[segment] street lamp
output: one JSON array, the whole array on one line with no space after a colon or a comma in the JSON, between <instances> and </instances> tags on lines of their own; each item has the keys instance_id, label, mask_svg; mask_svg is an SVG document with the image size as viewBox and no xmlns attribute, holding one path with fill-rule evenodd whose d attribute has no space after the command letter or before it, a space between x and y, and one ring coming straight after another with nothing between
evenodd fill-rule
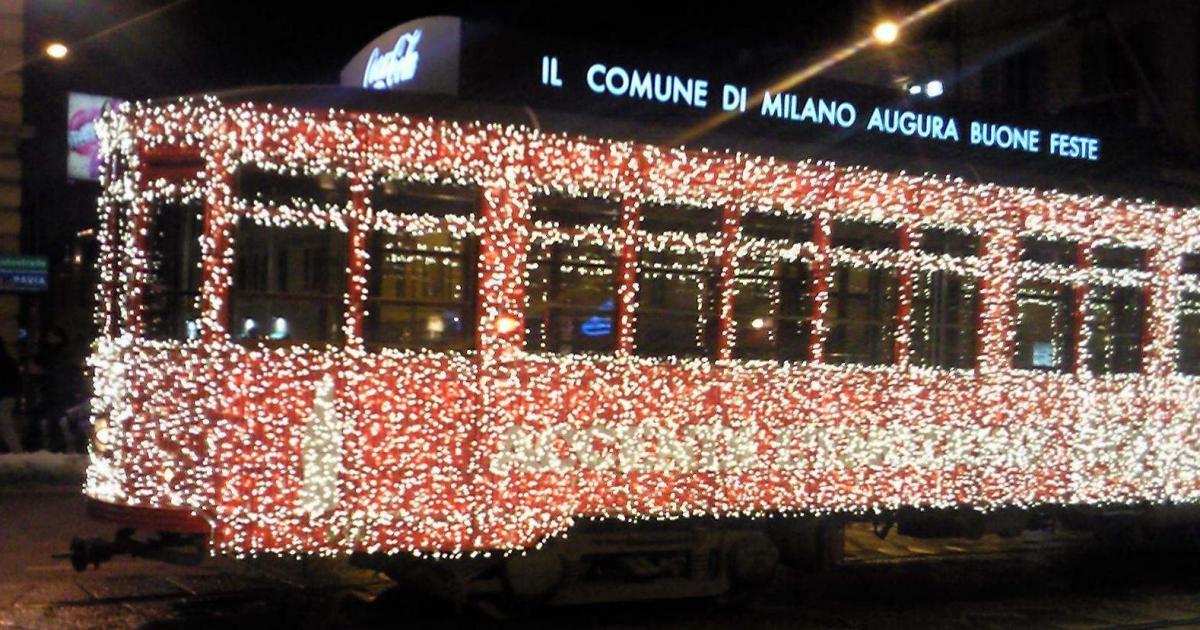
<instances>
[{"instance_id":1,"label":"street lamp","mask_svg":"<svg viewBox=\"0 0 1200 630\"><path fill-rule=\"evenodd\" d=\"M893 43L897 40L899 33L899 26L894 22L890 20L885 20L877 23L872 32L873 37L878 44L889 45Z\"/></svg>"},{"instance_id":2,"label":"street lamp","mask_svg":"<svg viewBox=\"0 0 1200 630\"><path fill-rule=\"evenodd\" d=\"M53 59L58 60L64 59L68 55L69 51L68 47L64 44L60 42L52 42L47 45L44 50L46 55Z\"/></svg>"}]
</instances>

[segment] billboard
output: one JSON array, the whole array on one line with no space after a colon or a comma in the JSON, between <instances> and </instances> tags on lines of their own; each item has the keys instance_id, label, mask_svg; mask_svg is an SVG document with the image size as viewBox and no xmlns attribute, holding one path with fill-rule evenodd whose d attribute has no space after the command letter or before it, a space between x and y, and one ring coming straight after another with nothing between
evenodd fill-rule
<instances>
[{"instance_id":1,"label":"billboard","mask_svg":"<svg viewBox=\"0 0 1200 630\"><path fill-rule=\"evenodd\" d=\"M71 92L68 97L67 120L67 142L68 146L67 175L68 179L96 181L99 179L99 141L95 126L96 122L102 114L119 105L122 101L112 97Z\"/></svg>"}]
</instances>

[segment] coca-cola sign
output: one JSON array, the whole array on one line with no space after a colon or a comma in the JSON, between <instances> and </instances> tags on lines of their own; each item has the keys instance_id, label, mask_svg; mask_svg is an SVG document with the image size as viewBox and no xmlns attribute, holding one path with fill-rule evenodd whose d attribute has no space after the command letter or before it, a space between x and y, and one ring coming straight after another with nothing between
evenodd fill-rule
<instances>
[{"instance_id":1,"label":"coca-cola sign","mask_svg":"<svg viewBox=\"0 0 1200 630\"><path fill-rule=\"evenodd\" d=\"M411 21L397 26L376 38L354 57L341 73L340 84L347 86L378 90L457 95L461 32L461 19L456 17L436 16Z\"/></svg>"}]
</instances>

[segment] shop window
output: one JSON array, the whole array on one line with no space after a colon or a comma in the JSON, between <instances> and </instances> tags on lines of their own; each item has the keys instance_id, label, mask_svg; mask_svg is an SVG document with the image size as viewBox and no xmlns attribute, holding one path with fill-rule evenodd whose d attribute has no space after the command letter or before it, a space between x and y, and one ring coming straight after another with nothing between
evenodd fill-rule
<instances>
[{"instance_id":1,"label":"shop window","mask_svg":"<svg viewBox=\"0 0 1200 630\"><path fill-rule=\"evenodd\" d=\"M977 353L978 297L978 282L971 278L943 271L915 273L913 289L912 330L912 363L917 366L947 369L969 369L974 367Z\"/></svg>"},{"instance_id":2,"label":"shop window","mask_svg":"<svg viewBox=\"0 0 1200 630\"><path fill-rule=\"evenodd\" d=\"M149 263L149 273L142 300L142 318L146 338L152 339L177 340L197 338L198 334L196 310L201 276L200 236L202 231L201 208L196 205L164 204L153 210L145 244Z\"/></svg>"},{"instance_id":3,"label":"shop window","mask_svg":"<svg viewBox=\"0 0 1200 630\"><path fill-rule=\"evenodd\" d=\"M1200 254L1196 253L1188 253L1181 257L1180 271L1182 275L1200 276Z\"/></svg>"},{"instance_id":4,"label":"shop window","mask_svg":"<svg viewBox=\"0 0 1200 630\"><path fill-rule=\"evenodd\" d=\"M838 220L833 223L832 234L832 245L836 247L843 247L864 250L897 249L899 245L899 229L894 226L876 223L847 220Z\"/></svg>"},{"instance_id":5,"label":"shop window","mask_svg":"<svg viewBox=\"0 0 1200 630\"><path fill-rule=\"evenodd\" d=\"M1017 294L1017 328L1015 354L1013 363L1015 368L1067 372L1071 371L1073 366L1074 297L1072 289L1068 286L1045 282L1025 282L1020 285Z\"/></svg>"},{"instance_id":6,"label":"shop window","mask_svg":"<svg viewBox=\"0 0 1200 630\"><path fill-rule=\"evenodd\" d=\"M1189 293L1182 294L1180 302L1177 323L1177 344L1178 360L1177 369L1180 373L1192 375L1200 375L1200 293Z\"/></svg>"},{"instance_id":7,"label":"shop window","mask_svg":"<svg viewBox=\"0 0 1200 630\"><path fill-rule=\"evenodd\" d=\"M643 248L639 266L639 294L635 344L637 354L645 356L710 357L715 353L718 330L719 268L712 256L669 245L651 242ZM642 212L641 227L651 241L666 234L706 234L714 238L720 237L720 210L683 207L645 206Z\"/></svg>"},{"instance_id":8,"label":"shop window","mask_svg":"<svg viewBox=\"0 0 1200 630\"><path fill-rule=\"evenodd\" d=\"M896 271L892 269L876 269L840 265L833 268L833 281L829 290L829 304L826 318L828 331L825 352L825 362L833 364L854 363L872 365L893 363L898 284Z\"/></svg>"},{"instance_id":9,"label":"shop window","mask_svg":"<svg viewBox=\"0 0 1200 630\"><path fill-rule=\"evenodd\" d=\"M734 357L744 359L766 359L788 361L803 361L808 359L811 311L811 290L809 265L805 262L777 259L773 262L743 261L739 266L735 281L737 290L733 312L736 334Z\"/></svg>"},{"instance_id":10,"label":"shop window","mask_svg":"<svg viewBox=\"0 0 1200 630\"><path fill-rule=\"evenodd\" d=\"M536 228L532 234L528 266L526 351L536 352L569 353L610 353L615 350L617 337L616 314L617 292L616 257L613 241L597 245L594 234L589 238L579 238L582 232L597 230L610 234L619 226L619 206L602 200L540 198L534 200L532 216Z\"/></svg>"},{"instance_id":11,"label":"shop window","mask_svg":"<svg viewBox=\"0 0 1200 630\"><path fill-rule=\"evenodd\" d=\"M1020 260L1030 262L1068 266L1077 265L1076 245L1070 241L1049 239L1033 237L1023 237L1021 241L1022 250Z\"/></svg>"},{"instance_id":12,"label":"shop window","mask_svg":"<svg viewBox=\"0 0 1200 630\"><path fill-rule=\"evenodd\" d=\"M477 244L474 236L442 226L412 234L376 232L370 236L369 249L371 264L363 339L369 348L467 350L474 347L476 326L476 270ZM373 206L400 214L439 217L474 217L481 196L477 189L408 184L386 183L374 192Z\"/></svg>"},{"instance_id":13,"label":"shop window","mask_svg":"<svg viewBox=\"0 0 1200 630\"><path fill-rule=\"evenodd\" d=\"M1085 319L1090 335L1088 340L1089 358L1089 368L1093 374L1125 373L1136 373L1141 371L1143 341L1145 318L1143 289L1136 287L1120 287L1098 286L1090 289L1087 296L1088 307Z\"/></svg>"},{"instance_id":14,"label":"shop window","mask_svg":"<svg viewBox=\"0 0 1200 630\"><path fill-rule=\"evenodd\" d=\"M347 234L332 228L262 225L245 218L239 223L235 240L235 261L230 299L232 312L230 333L236 339L248 342L303 342L332 343L341 339L343 303L346 290L346 260L348 244Z\"/></svg>"}]
</instances>

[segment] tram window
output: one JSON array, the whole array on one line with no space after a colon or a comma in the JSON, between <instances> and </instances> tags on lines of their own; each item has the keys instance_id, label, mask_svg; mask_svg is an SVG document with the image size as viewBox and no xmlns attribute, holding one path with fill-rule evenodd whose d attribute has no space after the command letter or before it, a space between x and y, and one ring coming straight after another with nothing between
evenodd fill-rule
<instances>
[{"instance_id":1,"label":"tram window","mask_svg":"<svg viewBox=\"0 0 1200 630\"><path fill-rule=\"evenodd\" d=\"M635 343L637 353L646 356L711 357L715 350L718 331L719 273L715 261L708 255L671 249L653 250L643 249L639 267L639 301ZM718 234L721 226L719 209L647 205L642 208L641 229L651 235L669 233Z\"/></svg>"},{"instance_id":2,"label":"tram window","mask_svg":"<svg viewBox=\"0 0 1200 630\"><path fill-rule=\"evenodd\" d=\"M921 235L918 246L920 250L933 254L947 254L952 256L963 257L979 255L980 241L979 235L964 231L940 228L926 227L921 230Z\"/></svg>"},{"instance_id":3,"label":"tram window","mask_svg":"<svg viewBox=\"0 0 1200 630\"><path fill-rule=\"evenodd\" d=\"M745 213L740 226L743 238L754 239L761 239L792 242L805 242L811 240L813 225L810 218L786 214L778 214L755 211Z\"/></svg>"},{"instance_id":4,"label":"tram window","mask_svg":"<svg viewBox=\"0 0 1200 630\"><path fill-rule=\"evenodd\" d=\"M978 313L978 282L973 279L944 271L917 273L914 280L912 319L912 361L914 365L947 369L969 369L975 366Z\"/></svg>"},{"instance_id":5,"label":"tram window","mask_svg":"<svg viewBox=\"0 0 1200 630\"><path fill-rule=\"evenodd\" d=\"M644 205L641 211L641 229L649 233L666 233L670 232L691 234L710 233L720 233L722 214L720 208L705 208L653 205Z\"/></svg>"},{"instance_id":6,"label":"tram window","mask_svg":"<svg viewBox=\"0 0 1200 630\"><path fill-rule=\"evenodd\" d=\"M1185 293L1181 296L1180 309L1177 322L1177 342L1178 360L1177 369L1180 373L1192 375L1200 375L1200 293Z\"/></svg>"},{"instance_id":7,"label":"tram window","mask_svg":"<svg viewBox=\"0 0 1200 630\"><path fill-rule=\"evenodd\" d=\"M529 282L527 292L529 307L526 317L526 351L535 352L569 353L576 352L611 353L616 347L616 308L617 288L614 251L611 244L599 244L572 240L548 241L540 231L533 231L528 262ZM554 198L540 198L534 200L533 219L543 225L550 223L554 229L616 228L619 222L619 206L602 200Z\"/></svg>"},{"instance_id":8,"label":"tram window","mask_svg":"<svg viewBox=\"0 0 1200 630\"><path fill-rule=\"evenodd\" d=\"M391 234L379 232L372 235L370 245L371 272L368 283L364 339L368 346L408 349L468 350L474 347L476 326L476 270L477 244L474 236L439 229L421 234ZM470 217L476 214L482 194L477 188L388 181L372 192L372 207L401 214L441 217Z\"/></svg>"},{"instance_id":9,"label":"tram window","mask_svg":"<svg viewBox=\"0 0 1200 630\"><path fill-rule=\"evenodd\" d=\"M1074 243L1062 240L1054 240L1031 237L1023 237L1022 246L1021 261L1070 266L1076 265L1076 247Z\"/></svg>"},{"instance_id":10,"label":"tram window","mask_svg":"<svg viewBox=\"0 0 1200 630\"><path fill-rule=\"evenodd\" d=\"M744 359L768 359L788 361L803 361L808 359L811 311L810 274L807 262L779 259L769 262L742 260L735 281L737 289L733 310L736 335L734 357Z\"/></svg>"},{"instance_id":11,"label":"tram window","mask_svg":"<svg viewBox=\"0 0 1200 630\"><path fill-rule=\"evenodd\" d=\"M1115 269L1144 270L1146 266L1147 251L1143 249L1124 247L1114 247L1102 246L1093 248L1092 254L1094 266L1104 268Z\"/></svg>"},{"instance_id":12,"label":"tram window","mask_svg":"<svg viewBox=\"0 0 1200 630\"><path fill-rule=\"evenodd\" d=\"M200 240L202 228L201 209L195 205L164 204L155 209L151 218L146 245L150 267L142 304L142 318L146 338L152 339L190 339L198 336L196 306L200 284L201 265Z\"/></svg>"},{"instance_id":13,"label":"tram window","mask_svg":"<svg viewBox=\"0 0 1200 630\"><path fill-rule=\"evenodd\" d=\"M344 179L336 178L332 174L310 175L295 175L272 171L253 166L241 166L235 172L233 180L233 189L236 195L245 199L254 200L281 205L289 204L294 200L334 204L345 204L349 197L348 182Z\"/></svg>"},{"instance_id":14,"label":"tram window","mask_svg":"<svg viewBox=\"0 0 1200 630\"><path fill-rule=\"evenodd\" d=\"M447 350L466 350L473 347L475 338L474 267L476 246L474 237L456 236L443 230L422 235L399 235L377 232L372 235L370 247L371 272L368 281L367 315L365 319L364 338L369 347Z\"/></svg>"},{"instance_id":15,"label":"tram window","mask_svg":"<svg viewBox=\"0 0 1200 630\"><path fill-rule=\"evenodd\" d=\"M894 360L895 324L898 288L897 272L892 269L874 269L840 265L833 268L834 282L830 285L829 303L826 319L829 332L826 340L825 359L827 363L836 364L854 363L872 365L891 364Z\"/></svg>"},{"instance_id":16,"label":"tram window","mask_svg":"<svg viewBox=\"0 0 1200 630\"><path fill-rule=\"evenodd\" d=\"M335 229L310 226L269 227L244 218L239 224L235 242L236 251L231 298L233 336L238 340L254 341L335 342L341 338L342 317L346 280L347 234Z\"/></svg>"},{"instance_id":17,"label":"tram window","mask_svg":"<svg viewBox=\"0 0 1200 630\"><path fill-rule=\"evenodd\" d=\"M1068 372L1073 368L1073 326L1074 302L1073 291L1069 286L1045 282L1027 282L1021 284L1017 293L1017 328L1015 354L1013 363L1015 368Z\"/></svg>"},{"instance_id":18,"label":"tram window","mask_svg":"<svg viewBox=\"0 0 1200 630\"><path fill-rule=\"evenodd\" d=\"M1137 287L1120 287L1099 286L1090 288L1087 296L1088 310L1086 320L1090 334L1088 343L1089 355L1089 368L1093 374L1123 373L1136 373L1141 371L1142 345L1144 330L1144 297L1142 289Z\"/></svg>"},{"instance_id":19,"label":"tram window","mask_svg":"<svg viewBox=\"0 0 1200 630\"><path fill-rule=\"evenodd\" d=\"M833 223L832 234L832 244L836 247L845 247L864 250L895 249L899 248L899 230L894 226L882 224L848 220L838 220Z\"/></svg>"},{"instance_id":20,"label":"tram window","mask_svg":"<svg viewBox=\"0 0 1200 630\"><path fill-rule=\"evenodd\" d=\"M411 214L440 217L451 216L474 216L477 211L481 193L478 188L462 186L451 186L404 182L390 180L377 187L371 194L372 207L379 210L385 210L400 214Z\"/></svg>"},{"instance_id":21,"label":"tram window","mask_svg":"<svg viewBox=\"0 0 1200 630\"><path fill-rule=\"evenodd\" d=\"M1183 255L1181 258L1181 274L1186 275L1200 275L1200 254L1196 253L1189 253Z\"/></svg>"}]
</instances>

